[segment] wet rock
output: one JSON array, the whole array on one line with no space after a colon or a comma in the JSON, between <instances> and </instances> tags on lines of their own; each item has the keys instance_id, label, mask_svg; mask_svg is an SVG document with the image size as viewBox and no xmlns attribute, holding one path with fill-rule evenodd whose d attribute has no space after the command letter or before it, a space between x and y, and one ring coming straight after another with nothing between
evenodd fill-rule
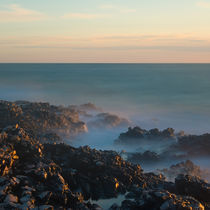
<instances>
[{"instance_id":1,"label":"wet rock","mask_svg":"<svg viewBox=\"0 0 210 210\"><path fill-rule=\"evenodd\" d=\"M125 198L128 199L133 199L137 196L136 195L134 192L130 192L126 194Z\"/></svg>"},{"instance_id":2,"label":"wet rock","mask_svg":"<svg viewBox=\"0 0 210 210\"><path fill-rule=\"evenodd\" d=\"M135 127L133 128L129 127L127 132L123 133L122 132L117 140L115 140L116 145L117 144L126 145L135 144L139 144L146 140L147 141L151 140L160 141L171 139L175 139L175 136L174 129L170 128L168 128L162 131L158 130L157 128L149 130L142 129L139 127Z\"/></svg>"},{"instance_id":3,"label":"wet rock","mask_svg":"<svg viewBox=\"0 0 210 210\"><path fill-rule=\"evenodd\" d=\"M47 103L43 103L17 102L13 103L0 101L0 121L0 209L74 209L78 210L101 209L101 207L86 201L90 199L110 198L117 197L117 195L129 192L120 207L113 204L112 209L203 209L203 204L207 209L209 205L209 185L197 178L183 177L178 177L175 184L167 182L163 176L152 173L144 173L140 166L124 160L117 152L96 150L87 146L78 148L71 147L63 143L52 144L51 142L58 142L60 137L51 133L52 128L58 131L69 129L71 133L81 128L78 116L78 112L68 108L52 106ZM159 131L155 129L148 131L137 128L129 131L132 135L149 139L154 136L160 136L165 139L173 138L173 130L169 129L163 131Z\"/></svg>"},{"instance_id":4,"label":"wet rock","mask_svg":"<svg viewBox=\"0 0 210 210\"><path fill-rule=\"evenodd\" d=\"M39 205L39 210L54 210L54 207L51 205L41 205L40 207Z\"/></svg>"},{"instance_id":5,"label":"wet rock","mask_svg":"<svg viewBox=\"0 0 210 210\"><path fill-rule=\"evenodd\" d=\"M201 168L193 163L192 161L188 160L181 162L177 164L170 166L171 167L167 169L167 168L160 170L157 171L157 172L162 174L170 181L174 181L175 179L179 174L188 175L201 177L205 177L207 175L205 171L203 170L201 170Z\"/></svg>"},{"instance_id":6,"label":"wet rock","mask_svg":"<svg viewBox=\"0 0 210 210\"><path fill-rule=\"evenodd\" d=\"M121 205L120 208L115 208L111 207L111 209L130 210L137 209L141 209L145 210L150 209L159 209L163 210L174 209L187 209L185 210L191 209L195 209L204 210L204 206L198 201L195 199L191 197L175 195L165 190L143 190L141 194L135 196L135 200L124 200Z\"/></svg>"},{"instance_id":7,"label":"wet rock","mask_svg":"<svg viewBox=\"0 0 210 210\"><path fill-rule=\"evenodd\" d=\"M114 204L108 209L111 210L120 210L120 206L116 204Z\"/></svg>"},{"instance_id":8,"label":"wet rock","mask_svg":"<svg viewBox=\"0 0 210 210\"><path fill-rule=\"evenodd\" d=\"M38 197L40 198L40 202L43 203L47 204L48 202L49 204L49 201L52 195L52 192L48 191L44 191L46 192L42 192Z\"/></svg>"},{"instance_id":9,"label":"wet rock","mask_svg":"<svg viewBox=\"0 0 210 210\"><path fill-rule=\"evenodd\" d=\"M103 210L101 206L100 208L100 206L96 204L92 204L91 209L94 210Z\"/></svg>"},{"instance_id":10,"label":"wet rock","mask_svg":"<svg viewBox=\"0 0 210 210\"><path fill-rule=\"evenodd\" d=\"M209 156L210 154L210 134L204 134L202 135L193 135L183 136L178 139L178 142L175 148L172 148L172 150L181 151L185 153L187 157L202 157Z\"/></svg>"},{"instance_id":11,"label":"wet rock","mask_svg":"<svg viewBox=\"0 0 210 210\"><path fill-rule=\"evenodd\" d=\"M209 184L203 180L198 177L187 175L180 174L175 180L175 185L176 189L179 194L192 196L200 201L204 202L209 204L210 202L210 184Z\"/></svg>"},{"instance_id":12,"label":"wet rock","mask_svg":"<svg viewBox=\"0 0 210 210\"><path fill-rule=\"evenodd\" d=\"M44 148L37 139L30 137L25 130L18 126L4 128L4 130L7 134L0 137L0 145L2 149L1 161L4 163L1 166L0 193L1 207L5 209L18 208L22 209L33 208L42 205L52 205L55 209L60 208L75 207L82 202L80 195L75 194L70 190L68 185L60 173L61 173L61 168L53 162L45 158L42 149ZM10 137L19 135L20 139ZM5 173L5 168L7 168L7 173ZM18 156L18 158L14 158L14 156Z\"/></svg>"},{"instance_id":13,"label":"wet rock","mask_svg":"<svg viewBox=\"0 0 210 210\"><path fill-rule=\"evenodd\" d=\"M123 160L116 152L110 151L99 151L92 149L88 147L81 147L77 149L67 145L63 144L51 145L53 144L45 144L44 151L48 158L52 159L55 163L59 165L62 163L63 171L62 169L62 174L65 179L72 188L74 190L80 188L83 194L87 197L91 196L95 198L104 197L110 197L114 196L118 193L124 193L126 189L130 187L134 184L142 185L142 183L149 181L151 186L154 185L161 184L164 180L154 175L152 180L152 176L148 175L146 176L142 175L142 168L138 165L134 165L130 163Z\"/></svg>"},{"instance_id":14,"label":"wet rock","mask_svg":"<svg viewBox=\"0 0 210 210\"><path fill-rule=\"evenodd\" d=\"M4 202L7 203L17 203L18 201L18 197L12 194L8 194L5 199Z\"/></svg>"}]
</instances>

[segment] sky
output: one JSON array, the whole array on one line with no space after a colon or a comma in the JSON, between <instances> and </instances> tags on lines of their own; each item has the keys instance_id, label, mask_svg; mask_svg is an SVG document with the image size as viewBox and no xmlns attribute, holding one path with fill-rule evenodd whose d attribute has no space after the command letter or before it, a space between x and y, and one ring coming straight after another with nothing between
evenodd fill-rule
<instances>
[{"instance_id":1,"label":"sky","mask_svg":"<svg viewBox=\"0 0 210 210\"><path fill-rule=\"evenodd\" d=\"M210 63L210 0L104 0L38 0L34 1L30 0L0 0L0 63L20 62L45 63L47 62L60 63Z\"/></svg>"}]
</instances>

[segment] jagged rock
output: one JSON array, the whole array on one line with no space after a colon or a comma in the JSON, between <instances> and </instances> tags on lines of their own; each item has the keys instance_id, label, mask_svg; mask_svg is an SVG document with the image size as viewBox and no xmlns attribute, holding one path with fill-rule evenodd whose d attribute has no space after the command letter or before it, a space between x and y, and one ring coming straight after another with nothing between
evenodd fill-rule
<instances>
[{"instance_id":1,"label":"jagged rock","mask_svg":"<svg viewBox=\"0 0 210 210\"><path fill-rule=\"evenodd\" d=\"M3 204L4 208L8 208L13 207L23 209L31 208L35 206L48 204L56 207L75 207L81 200L81 196L72 193L68 186L68 185L60 173L61 169L59 166L44 157L41 145L38 140L32 138L21 128L17 126L9 127L3 130L8 134L0 137L0 145L2 149L2 154L1 158L4 160L7 156L6 162L5 160L1 172L0 188ZM12 138L13 135L18 136L19 134L20 138ZM13 159L14 155L18 156L18 158ZM7 173L5 173L5 167L7 167Z\"/></svg>"},{"instance_id":2,"label":"jagged rock","mask_svg":"<svg viewBox=\"0 0 210 210\"><path fill-rule=\"evenodd\" d=\"M110 210L120 210L120 206L118 204L114 203L109 209Z\"/></svg>"},{"instance_id":3,"label":"jagged rock","mask_svg":"<svg viewBox=\"0 0 210 210\"><path fill-rule=\"evenodd\" d=\"M81 147L77 149L63 144L56 145L46 144L44 148L44 152L48 158L56 162L58 165L63 164L62 167L63 167L62 174L65 179L73 191L79 188L86 199L92 198L97 199L101 197L107 198L115 196L119 193L124 193L135 185L141 186L143 188L148 188L163 187L165 182L164 177L150 173L144 174L140 166L132 164L124 160L120 157L118 153L111 151L99 151L92 149L88 147Z\"/></svg>"},{"instance_id":4,"label":"jagged rock","mask_svg":"<svg viewBox=\"0 0 210 210\"><path fill-rule=\"evenodd\" d=\"M182 177L178 177L175 184L166 182L164 176L151 173L144 173L140 166L124 160L117 152L111 151L98 151L87 146L78 148L75 148L62 143L58 144L42 143L58 137L48 131L52 128L63 129L60 124L64 123L64 129L69 128L70 125L75 127L71 127L71 131L77 128L78 118L78 113L70 110L69 108L51 106L47 103L17 102L13 103L0 101L0 108L0 125L0 209L69 209L76 210L101 209L101 207L86 201L90 199L111 198L115 197L120 193L130 192L122 203L121 207L113 204L112 209L192 209L204 209L203 204L207 209L209 205L209 185L197 178ZM148 139L153 136L160 136L166 139L173 138L173 130L169 129L159 132L156 130L145 131L137 128L134 133L137 137L146 135ZM37 123L41 120L40 124Z\"/></svg>"},{"instance_id":5,"label":"jagged rock","mask_svg":"<svg viewBox=\"0 0 210 210\"><path fill-rule=\"evenodd\" d=\"M172 150L185 152L184 153L189 157L196 157L194 156L201 157L210 156L210 134L206 133L208 134L198 135L191 135L179 137L178 142L175 148L173 146Z\"/></svg>"},{"instance_id":6,"label":"jagged rock","mask_svg":"<svg viewBox=\"0 0 210 210\"><path fill-rule=\"evenodd\" d=\"M120 192L125 192L132 184L136 183L141 185L148 180L150 186L160 184L164 181L157 176L153 175L154 180L150 179L151 175L146 176L142 175L142 168L138 165L133 165L128 162L124 161L116 152L110 151L99 151L92 149L88 147L81 147L77 149L70 146L64 144L54 145L49 144L45 144L44 151L48 158L52 160L59 165L62 163L63 170L62 174L67 181L69 185L74 189L80 188L85 197L108 197L113 196Z\"/></svg>"},{"instance_id":7,"label":"jagged rock","mask_svg":"<svg viewBox=\"0 0 210 210\"><path fill-rule=\"evenodd\" d=\"M52 192L48 191L44 191L46 192L42 192L38 197L40 198L41 202L48 203L51 196L52 196Z\"/></svg>"},{"instance_id":8,"label":"jagged rock","mask_svg":"<svg viewBox=\"0 0 210 210\"><path fill-rule=\"evenodd\" d=\"M198 177L187 175L180 174L175 180L175 185L176 189L179 194L192 196L200 201L204 202L209 204L210 202L210 184L209 184L203 180L202 180Z\"/></svg>"},{"instance_id":9,"label":"jagged rock","mask_svg":"<svg viewBox=\"0 0 210 210\"><path fill-rule=\"evenodd\" d=\"M181 162L177 164L170 166L171 167L167 169L167 168L160 170L156 171L159 173L161 173L165 176L166 176L169 181L174 181L175 179L179 174L188 175L201 177L205 177L205 175L207 175L205 171L201 170L201 168L193 163L192 161L188 160Z\"/></svg>"},{"instance_id":10,"label":"jagged rock","mask_svg":"<svg viewBox=\"0 0 210 210\"><path fill-rule=\"evenodd\" d=\"M92 204L91 209L96 210L103 210L101 206L100 208L100 206L96 204Z\"/></svg>"},{"instance_id":11,"label":"jagged rock","mask_svg":"<svg viewBox=\"0 0 210 210\"><path fill-rule=\"evenodd\" d=\"M43 206L39 206L39 210L54 210L54 207L51 205L41 205Z\"/></svg>"},{"instance_id":12,"label":"jagged rock","mask_svg":"<svg viewBox=\"0 0 210 210\"><path fill-rule=\"evenodd\" d=\"M18 197L12 194L8 194L5 199L4 202L7 203L17 203L18 201Z\"/></svg>"},{"instance_id":13,"label":"jagged rock","mask_svg":"<svg viewBox=\"0 0 210 210\"><path fill-rule=\"evenodd\" d=\"M198 201L195 199L191 197L175 195L165 190L144 190L137 193L136 192L135 199L131 200L124 200L121 205L120 207L116 206L112 206L109 210L129 210L140 209L144 210L153 209L167 210L172 209L187 209L185 210L193 209L204 210L204 206Z\"/></svg>"},{"instance_id":14,"label":"jagged rock","mask_svg":"<svg viewBox=\"0 0 210 210\"><path fill-rule=\"evenodd\" d=\"M133 128L129 127L127 132L123 133L121 133L119 137L115 142L117 144L123 145L124 144L126 145L139 144L143 141L156 140L154 141L163 140L173 139L175 138L174 129L170 128L168 128L162 131L159 131L157 128L149 130L142 129L139 127L135 127Z\"/></svg>"},{"instance_id":15,"label":"jagged rock","mask_svg":"<svg viewBox=\"0 0 210 210\"><path fill-rule=\"evenodd\" d=\"M79 133L88 131L85 123L79 120L79 115L77 111L66 107L57 106L53 106L48 103L33 103L25 101L9 102L0 100L0 130L4 128L9 125L14 125L18 124L32 135L40 138L40 140L44 140L47 138L52 141L58 141L62 140L55 134L62 136L73 136ZM51 133L51 136L48 134Z\"/></svg>"}]
</instances>

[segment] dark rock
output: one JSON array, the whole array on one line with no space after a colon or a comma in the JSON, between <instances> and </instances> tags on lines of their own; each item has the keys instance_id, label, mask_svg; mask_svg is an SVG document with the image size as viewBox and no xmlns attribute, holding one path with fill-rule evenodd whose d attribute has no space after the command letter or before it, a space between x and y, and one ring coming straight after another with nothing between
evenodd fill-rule
<instances>
[{"instance_id":1,"label":"dark rock","mask_svg":"<svg viewBox=\"0 0 210 210\"><path fill-rule=\"evenodd\" d=\"M68 185L60 173L62 171L60 167L53 162L44 157L42 149L43 146L35 139L31 138L22 128L15 126L17 127L8 127L3 130L4 134L0 136L0 141L1 155L0 159L1 163L1 178L0 183L1 199L3 208L18 208L22 209L33 208L40 205L51 205L55 207L75 207L78 203L82 202L80 195L75 194L69 189ZM18 137L12 138L17 135Z\"/></svg>"},{"instance_id":2,"label":"dark rock","mask_svg":"<svg viewBox=\"0 0 210 210\"><path fill-rule=\"evenodd\" d=\"M90 196L96 199L102 197L114 197L118 193L124 193L128 189L134 184L141 186L150 187L154 187L163 185L164 179L152 174L143 175L140 165L134 165L128 162L123 160L116 152L110 151L99 151L92 149L88 147L81 147L77 149L67 145L63 144L51 145L53 144L45 144L44 148L44 152L48 158L53 160L56 164L61 165L62 163L62 174L65 179L74 191L78 188L82 189L82 194L87 198Z\"/></svg>"},{"instance_id":3,"label":"dark rock","mask_svg":"<svg viewBox=\"0 0 210 210\"><path fill-rule=\"evenodd\" d=\"M187 209L185 210L193 209L204 210L204 206L198 201L195 199L191 197L175 195L165 190L144 190L140 196L136 196L135 200L125 200L123 201L121 206L116 208L111 207L111 209L130 210L135 210L140 209L144 210L153 209L167 210L172 209Z\"/></svg>"},{"instance_id":4,"label":"dark rock","mask_svg":"<svg viewBox=\"0 0 210 210\"><path fill-rule=\"evenodd\" d=\"M209 204L210 202L210 184L209 184L203 180L202 180L198 177L187 175L180 174L175 180L175 186L178 193L182 195L188 195L193 197L201 201Z\"/></svg>"},{"instance_id":5,"label":"dark rock","mask_svg":"<svg viewBox=\"0 0 210 210\"><path fill-rule=\"evenodd\" d=\"M140 127L136 127L132 128L129 127L127 132L123 133L122 132L117 140L115 140L115 142L116 144L125 145L135 144L139 144L145 141L145 140L148 141L154 140L156 141L161 140L161 141L175 138L174 129L170 128L168 128L162 131L159 131L157 128L149 130L141 129Z\"/></svg>"},{"instance_id":6,"label":"dark rock","mask_svg":"<svg viewBox=\"0 0 210 210\"><path fill-rule=\"evenodd\" d=\"M181 151L185 153L189 157L202 157L209 156L210 154L210 134L204 134L202 135L193 135L183 136L178 139L178 142L175 148L172 148L173 150L176 149L176 151Z\"/></svg>"},{"instance_id":7,"label":"dark rock","mask_svg":"<svg viewBox=\"0 0 210 210\"><path fill-rule=\"evenodd\" d=\"M47 136L47 139L53 141L60 141L60 139L56 134L58 134L60 136L73 136L79 133L88 131L84 122L80 121L78 112L69 108L58 106L53 106L48 103L33 103L24 101L10 102L4 101L0 101L0 130L10 125L15 125L17 124L31 134L31 135L39 137L41 140L45 140ZM48 136L50 132L52 136ZM53 134L52 133L57 133Z\"/></svg>"},{"instance_id":8,"label":"dark rock","mask_svg":"<svg viewBox=\"0 0 210 210\"><path fill-rule=\"evenodd\" d=\"M120 210L129 209L202 209L204 204L207 209L209 205L209 184L197 178L193 178L188 176L179 176L176 180L176 184L167 182L163 176L152 173L144 173L140 166L124 160L117 152L111 151L98 151L87 146L78 148L71 147L63 143L53 144L47 142L63 142L58 134L61 130L73 133L84 130L84 123L80 122L78 118L78 112L68 108L52 106L47 103L15 102L15 103L0 101L0 120L0 209L69 209L76 210L101 209L101 207L86 201L90 199L113 198L120 194L124 194L129 192L125 201L123 201L120 207L115 205L110 204L111 208ZM131 134L138 139L140 135L148 140L154 136L160 136L165 139L173 138L173 130L169 129L162 131L154 130L146 131L136 127L134 131L130 129ZM151 158L156 154L146 153ZM51 129L58 131L55 135Z\"/></svg>"},{"instance_id":9,"label":"dark rock","mask_svg":"<svg viewBox=\"0 0 210 210\"><path fill-rule=\"evenodd\" d=\"M175 179L179 174L188 175L200 177L205 177L207 175L205 171L203 170L201 170L201 168L193 163L192 161L188 160L181 162L177 164L170 166L171 167L167 169L167 168L160 170L158 170L158 173L162 173L169 181L174 181Z\"/></svg>"}]
</instances>

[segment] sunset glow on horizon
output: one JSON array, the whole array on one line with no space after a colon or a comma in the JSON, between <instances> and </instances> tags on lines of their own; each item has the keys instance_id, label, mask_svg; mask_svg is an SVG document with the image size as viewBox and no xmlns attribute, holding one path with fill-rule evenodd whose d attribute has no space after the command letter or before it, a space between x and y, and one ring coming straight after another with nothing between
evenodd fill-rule
<instances>
[{"instance_id":1,"label":"sunset glow on horizon","mask_svg":"<svg viewBox=\"0 0 210 210\"><path fill-rule=\"evenodd\" d=\"M152 0L147 1L135 0L126 1L124 0L100 0L74 1L64 0L58 1L54 0L34 1L20 0L0 1L0 62L27 62L80 63L210 63L210 0L179 0L175 1L163 0L158 1Z\"/></svg>"}]
</instances>

